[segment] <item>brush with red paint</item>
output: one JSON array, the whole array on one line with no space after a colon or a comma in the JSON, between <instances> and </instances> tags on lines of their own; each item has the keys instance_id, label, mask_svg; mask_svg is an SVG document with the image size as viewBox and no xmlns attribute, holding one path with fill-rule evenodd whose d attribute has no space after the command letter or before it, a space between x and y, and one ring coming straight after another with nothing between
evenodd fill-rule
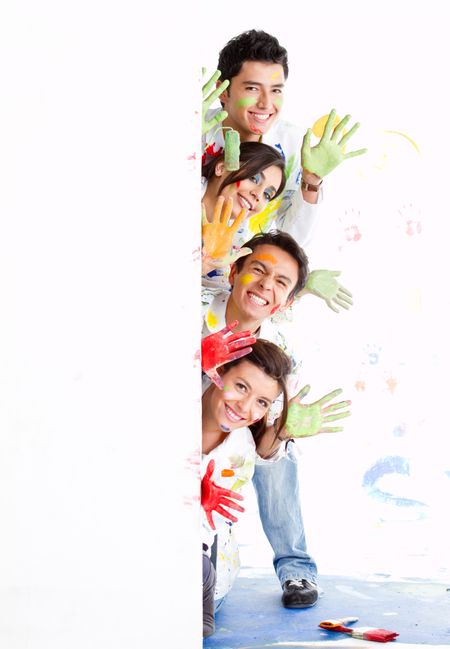
<instances>
[{"instance_id":1,"label":"brush with red paint","mask_svg":"<svg viewBox=\"0 0 450 649\"><path fill-rule=\"evenodd\" d=\"M345 633L356 639L363 639L368 641L385 642L393 641L400 634L387 630L368 627L351 628L343 625L357 621L359 619L355 617L349 617L337 620L327 620L320 623L318 627L333 631Z\"/></svg>"}]
</instances>

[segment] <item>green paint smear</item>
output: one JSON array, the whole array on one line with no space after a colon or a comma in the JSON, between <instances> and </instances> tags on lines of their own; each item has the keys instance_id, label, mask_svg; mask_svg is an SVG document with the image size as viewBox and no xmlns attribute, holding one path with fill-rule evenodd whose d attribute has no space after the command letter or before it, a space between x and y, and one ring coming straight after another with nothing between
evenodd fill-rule
<instances>
[{"instance_id":1,"label":"green paint smear","mask_svg":"<svg viewBox=\"0 0 450 649\"><path fill-rule=\"evenodd\" d=\"M251 106L256 104L256 98L241 98L236 102L236 106L237 108Z\"/></svg>"},{"instance_id":2,"label":"green paint smear","mask_svg":"<svg viewBox=\"0 0 450 649\"><path fill-rule=\"evenodd\" d=\"M287 181L292 172L293 167L295 160L295 154L292 154L288 159L288 160L285 167L285 173L286 181Z\"/></svg>"}]
</instances>

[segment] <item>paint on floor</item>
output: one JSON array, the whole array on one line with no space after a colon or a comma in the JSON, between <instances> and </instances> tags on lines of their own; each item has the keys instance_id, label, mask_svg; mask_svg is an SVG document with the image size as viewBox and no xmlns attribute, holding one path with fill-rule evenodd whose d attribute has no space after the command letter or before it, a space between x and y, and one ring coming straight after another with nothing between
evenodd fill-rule
<instances>
[{"instance_id":1,"label":"paint on floor","mask_svg":"<svg viewBox=\"0 0 450 649\"><path fill-rule=\"evenodd\" d=\"M216 633L203 641L203 649L263 649L289 647L318 647L333 648L369 647L373 649L383 646L400 649L425 645L450 649L450 595L449 584L416 580L391 581L388 576L371 577L367 580L352 577L322 576L320 582L323 593L315 607L301 610L285 609L281 604L281 591L275 575L254 575L250 577L240 576L224 604L216 615ZM356 615L360 619L354 626L383 628L399 633L399 637L392 643L383 644L353 639L318 627L319 621Z\"/></svg>"}]
</instances>

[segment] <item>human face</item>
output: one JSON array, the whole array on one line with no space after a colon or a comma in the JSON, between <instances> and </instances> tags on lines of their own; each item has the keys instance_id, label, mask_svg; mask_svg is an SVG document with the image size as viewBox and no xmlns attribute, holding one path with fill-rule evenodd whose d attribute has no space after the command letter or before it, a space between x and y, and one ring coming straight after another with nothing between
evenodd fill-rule
<instances>
[{"instance_id":1,"label":"human face","mask_svg":"<svg viewBox=\"0 0 450 649\"><path fill-rule=\"evenodd\" d=\"M230 126L240 132L242 141L258 140L260 135L267 133L270 128L277 118L282 107L284 82L284 71L281 64L256 61L244 61L239 74L232 78L228 89L220 95L220 99L224 104L224 108L229 114L223 125Z\"/></svg>"},{"instance_id":2,"label":"human face","mask_svg":"<svg viewBox=\"0 0 450 649\"><path fill-rule=\"evenodd\" d=\"M235 429L248 426L263 418L280 392L280 388L277 381L251 362L245 360L232 367L221 376L225 386L223 390L214 385L209 403L210 415L218 428L225 432L230 432Z\"/></svg>"},{"instance_id":3,"label":"human face","mask_svg":"<svg viewBox=\"0 0 450 649\"><path fill-rule=\"evenodd\" d=\"M270 200L274 198L282 182L282 170L274 164L265 169L256 173L248 178L242 180L225 186L221 193L225 198L233 198L233 210L232 215L235 219L242 209L247 210L249 217L263 210ZM224 163L221 162L216 165L216 174L219 178L219 187L224 177L225 179L227 173L224 168Z\"/></svg>"},{"instance_id":4,"label":"human face","mask_svg":"<svg viewBox=\"0 0 450 649\"><path fill-rule=\"evenodd\" d=\"M232 285L231 299L236 309L236 317L243 321L254 320L260 322L272 315L277 311L282 311L294 301L288 296L298 282L299 272L297 261L286 251L276 246L264 244L255 248L253 253L245 257L242 268L238 273L234 266L230 273L229 280Z\"/></svg>"}]
</instances>

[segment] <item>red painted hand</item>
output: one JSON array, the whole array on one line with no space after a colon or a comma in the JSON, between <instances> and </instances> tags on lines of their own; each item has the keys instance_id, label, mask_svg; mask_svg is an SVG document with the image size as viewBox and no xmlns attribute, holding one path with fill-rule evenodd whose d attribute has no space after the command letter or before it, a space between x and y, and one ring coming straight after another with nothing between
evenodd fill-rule
<instances>
[{"instance_id":1,"label":"red painted hand","mask_svg":"<svg viewBox=\"0 0 450 649\"><path fill-rule=\"evenodd\" d=\"M223 507L223 505L241 512L245 511L244 508L229 499L239 500L243 501L243 497L239 494L230 490L221 487L212 481L211 477L214 471L215 463L213 459L208 464L206 471L201 483L201 503L206 515L208 521L212 529L216 530L212 517L212 512L215 511L227 519L237 523L238 519Z\"/></svg>"},{"instance_id":2,"label":"red painted hand","mask_svg":"<svg viewBox=\"0 0 450 649\"><path fill-rule=\"evenodd\" d=\"M201 359L202 369L220 389L223 389L223 383L218 373L216 368L228 362L242 357L251 352L251 345L256 341L256 337L252 336L250 331L245 331L232 334L231 330L238 325L238 321L236 320L217 332L204 337L201 344Z\"/></svg>"}]
</instances>

